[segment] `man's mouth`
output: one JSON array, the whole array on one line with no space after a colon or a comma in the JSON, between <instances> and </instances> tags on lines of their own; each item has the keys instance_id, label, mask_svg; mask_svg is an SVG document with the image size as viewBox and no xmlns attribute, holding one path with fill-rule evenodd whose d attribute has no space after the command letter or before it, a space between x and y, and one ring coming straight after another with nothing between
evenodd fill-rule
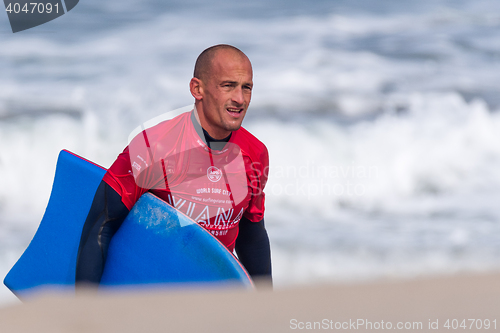
<instances>
[{"instance_id":1,"label":"man's mouth","mask_svg":"<svg viewBox=\"0 0 500 333\"><path fill-rule=\"evenodd\" d=\"M243 108L239 108L229 107L230 108L226 108L226 111L230 114L235 117L239 117L240 113L241 114L243 110Z\"/></svg>"}]
</instances>

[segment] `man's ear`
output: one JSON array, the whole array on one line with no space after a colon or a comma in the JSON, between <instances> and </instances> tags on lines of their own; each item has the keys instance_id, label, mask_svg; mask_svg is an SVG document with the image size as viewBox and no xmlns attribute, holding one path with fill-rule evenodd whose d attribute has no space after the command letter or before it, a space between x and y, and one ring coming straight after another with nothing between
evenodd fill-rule
<instances>
[{"instance_id":1,"label":"man's ear","mask_svg":"<svg viewBox=\"0 0 500 333\"><path fill-rule=\"evenodd\" d=\"M200 79L193 77L190 82L190 91L193 97L197 100L202 100L203 96L203 91L202 82Z\"/></svg>"}]
</instances>

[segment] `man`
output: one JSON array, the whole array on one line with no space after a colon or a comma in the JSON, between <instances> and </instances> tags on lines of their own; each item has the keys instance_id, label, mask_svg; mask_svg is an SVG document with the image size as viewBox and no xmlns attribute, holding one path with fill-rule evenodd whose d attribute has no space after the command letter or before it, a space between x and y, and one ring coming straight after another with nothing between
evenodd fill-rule
<instances>
[{"instance_id":1,"label":"man","mask_svg":"<svg viewBox=\"0 0 500 333\"><path fill-rule=\"evenodd\" d=\"M76 282L99 283L105 264L109 242L135 203L144 192L150 191L195 220L215 236L231 251L235 249L239 259L252 277L271 281L271 264L269 240L264 224L264 187L267 180L268 154L265 146L241 126L250 102L253 85L251 63L243 52L231 45L217 45L204 50L196 61L194 75L190 82L190 90L195 100L194 110L157 125L136 136L108 170L98 188L91 208L83 228L77 259Z\"/></svg>"}]
</instances>

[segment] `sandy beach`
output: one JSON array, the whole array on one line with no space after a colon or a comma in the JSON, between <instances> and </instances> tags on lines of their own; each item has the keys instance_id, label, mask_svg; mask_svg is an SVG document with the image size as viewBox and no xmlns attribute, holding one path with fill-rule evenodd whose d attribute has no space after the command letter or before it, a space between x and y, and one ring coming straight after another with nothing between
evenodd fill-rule
<instances>
[{"instance_id":1,"label":"sandy beach","mask_svg":"<svg viewBox=\"0 0 500 333\"><path fill-rule=\"evenodd\" d=\"M206 290L165 290L157 289L98 294L90 290L84 290L76 297L62 293L44 291L22 304L18 304L0 309L0 332L188 332L279 332L302 331L377 331L381 330L446 332L453 331L496 331L500 323L498 316L500 305L500 274L488 274L432 278L407 281L383 282L366 284L310 286L276 290L247 291L230 289Z\"/></svg>"}]
</instances>

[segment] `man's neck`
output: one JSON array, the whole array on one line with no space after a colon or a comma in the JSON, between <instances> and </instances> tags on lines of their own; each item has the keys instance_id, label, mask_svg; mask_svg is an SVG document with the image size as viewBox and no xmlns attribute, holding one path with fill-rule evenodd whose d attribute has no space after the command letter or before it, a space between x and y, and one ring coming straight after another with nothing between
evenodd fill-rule
<instances>
[{"instance_id":1,"label":"man's neck","mask_svg":"<svg viewBox=\"0 0 500 333\"><path fill-rule=\"evenodd\" d=\"M194 107L194 113L196 120L205 131L210 134L210 136L216 140L222 140L226 138L231 135L231 131L226 131L221 129L217 130L217 128L214 129L213 126L211 127L204 116L203 105L199 105L200 107L199 109L196 104L195 102Z\"/></svg>"},{"instance_id":2,"label":"man's neck","mask_svg":"<svg viewBox=\"0 0 500 333\"><path fill-rule=\"evenodd\" d=\"M215 150L222 150L227 142L230 140L232 133L231 133L226 137L222 139L215 139L201 126L195 105L193 112L191 116L191 120L197 133L201 139L205 142L210 149Z\"/></svg>"}]
</instances>

